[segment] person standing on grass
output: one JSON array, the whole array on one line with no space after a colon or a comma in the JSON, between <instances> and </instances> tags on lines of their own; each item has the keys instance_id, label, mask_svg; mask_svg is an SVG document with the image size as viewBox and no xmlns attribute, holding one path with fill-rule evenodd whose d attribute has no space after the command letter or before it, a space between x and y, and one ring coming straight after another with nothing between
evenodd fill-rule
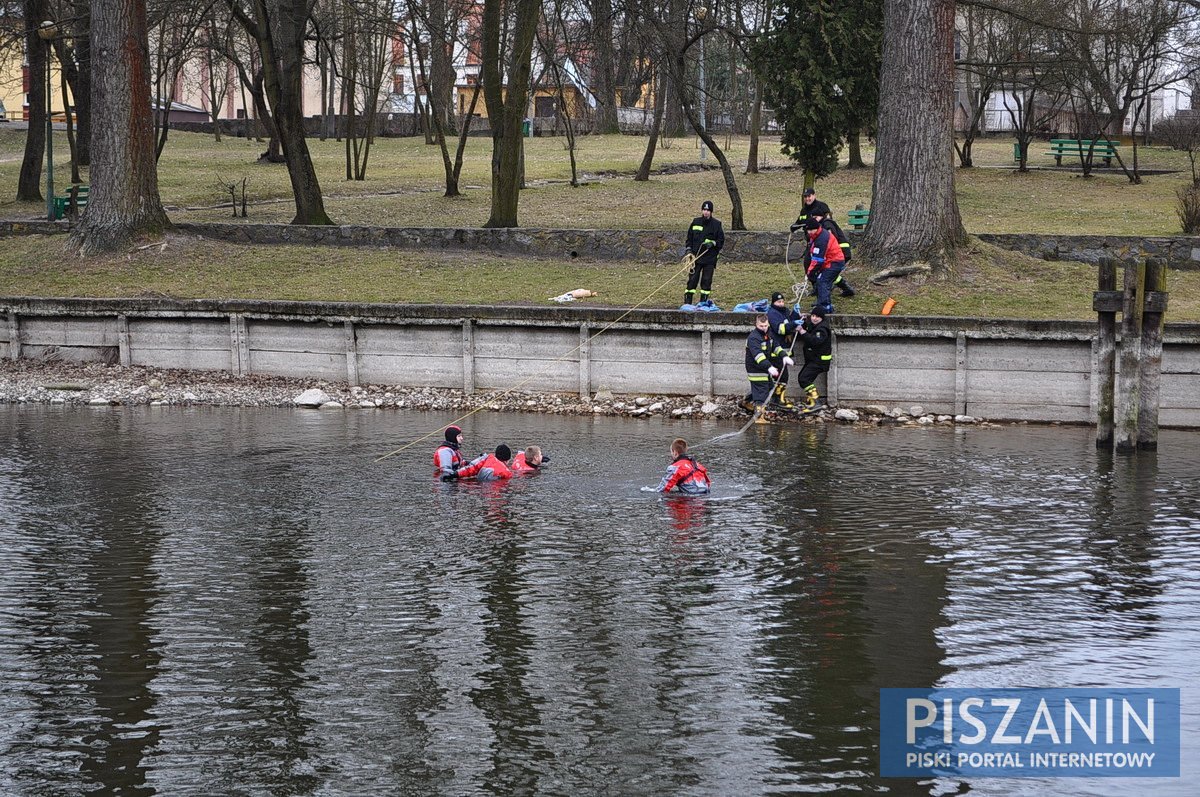
<instances>
[{"instance_id":1,"label":"person standing on grass","mask_svg":"<svg viewBox=\"0 0 1200 797\"><path fill-rule=\"evenodd\" d=\"M724 244L725 238L721 222L713 217L713 202L706 199L701 206L701 215L693 220L687 233L686 240L687 252L696 257L689 273L684 304L696 304L711 300L713 275L719 254Z\"/></svg>"},{"instance_id":2,"label":"person standing on grass","mask_svg":"<svg viewBox=\"0 0 1200 797\"><path fill-rule=\"evenodd\" d=\"M833 306L831 302L832 290L845 265L843 252L834 233L823 225L818 216L813 214L806 223L806 230L809 242L806 254L806 275L816 288L818 305L822 307L824 315L833 312Z\"/></svg>"},{"instance_id":3,"label":"person standing on grass","mask_svg":"<svg viewBox=\"0 0 1200 797\"><path fill-rule=\"evenodd\" d=\"M813 212L811 217L818 221L824 229L830 230L842 252L843 260L843 267L850 262L852 255L850 244L845 233L830 215ZM855 296L856 292L845 278L844 270L837 275L832 284L839 288L840 294L843 298L849 298Z\"/></svg>"},{"instance_id":4,"label":"person standing on grass","mask_svg":"<svg viewBox=\"0 0 1200 797\"><path fill-rule=\"evenodd\" d=\"M829 206L822 201L816 198L815 188L810 187L804 189L802 196L802 207L796 220L789 229L793 233L804 231L808 220L813 214L820 214L826 217L832 215Z\"/></svg>"}]
</instances>

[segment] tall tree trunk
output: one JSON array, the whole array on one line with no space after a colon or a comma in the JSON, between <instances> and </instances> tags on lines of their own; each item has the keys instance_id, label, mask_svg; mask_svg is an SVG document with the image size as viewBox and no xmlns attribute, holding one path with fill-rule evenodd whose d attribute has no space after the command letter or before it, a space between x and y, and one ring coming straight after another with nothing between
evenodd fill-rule
<instances>
[{"instance_id":1,"label":"tall tree trunk","mask_svg":"<svg viewBox=\"0 0 1200 797\"><path fill-rule=\"evenodd\" d=\"M848 144L848 164L847 168L854 169L867 168L862 156L861 143L861 130L855 129L848 132L847 136Z\"/></svg>"},{"instance_id":2,"label":"tall tree trunk","mask_svg":"<svg viewBox=\"0 0 1200 797\"><path fill-rule=\"evenodd\" d=\"M47 45L37 34L36 22L26 26L26 47L29 81L28 101L29 105L29 123L26 133L25 147L19 176L16 199L20 201L41 201L45 200L40 189L42 166L46 144L46 117L50 100L46 95ZM45 0L24 0L24 19L29 20L44 20L48 15Z\"/></svg>"},{"instance_id":3,"label":"tall tree trunk","mask_svg":"<svg viewBox=\"0 0 1200 797\"><path fill-rule=\"evenodd\" d=\"M92 0L91 30L95 68L92 103L96 113L92 145L91 188L87 210L71 235L70 244L82 257L127 248L136 236L159 235L170 224L158 195L150 95L150 77L145 0Z\"/></svg>"},{"instance_id":4,"label":"tall tree trunk","mask_svg":"<svg viewBox=\"0 0 1200 797\"><path fill-rule=\"evenodd\" d=\"M759 145L761 122L762 100L762 80L756 80L754 84L754 99L750 115L749 148L746 171L747 174L756 174L760 171L758 165L759 157Z\"/></svg>"},{"instance_id":5,"label":"tall tree trunk","mask_svg":"<svg viewBox=\"0 0 1200 797\"><path fill-rule=\"evenodd\" d=\"M955 11L954 0L886 0L877 144L871 216L861 249L864 257L879 269L920 261L930 263L936 276L944 276L955 252L967 240L955 196L953 154L954 61L953 46Z\"/></svg>"},{"instance_id":6,"label":"tall tree trunk","mask_svg":"<svg viewBox=\"0 0 1200 797\"><path fill-rule=\"evenodd\" d=\"M461 125L453 168L451 173L447 173L446 190L445 197L459 196L458 188L467 140L469 135L471 123L482 86L477 82L473 89L466 113L461 120Z\"/></svg>"},{"instance_id":7,"label":"tall tree trunk","mask_svg":"<svg viewBox=\"0 0 1200 797\"><path fill-rule=\"evenodd\" d=\"M76 159L80 167L90 165L91 115L91 51L90 16L88 0L76 0L73 4L75 19L73 26L73 42L74 58L67 74L74 104L77 128L77 140Z\"/></svg>"},{"instance_id":8,"label":"tall tree trunk","mask_svg":"<svg viewBox=\"0 0 1200 797\"><path fill-rule=\"evenodd\" d=\"M511 53L506 71L501 44L502 0L485 0L482 23L483 87L493 137L491 203L490 215L485 227L516 227L521 182L522 128L530 87L532 49L541 9L540 0L516 0L516 21L510 33Z\"/></svg>"},{"instance_id":9,"label":"tall tree trunk","mask_svg":"<svg viewBox=\"0 0 1200 797\"><path fill-rule=\"evenodd\" d=\"M455 116L452 98L455 76L453 61L454 31L450 30L449 5L446 0L428 0L430 48L430 65L428 78L424 81L429 93L431 111L440 115L442 143L447 130L456 130L454 122ZM435 133L439 126L434 125Z\"/></svg>"},{"instance_id":10,"label":"tall tree trunk","mask_svg":"<svg viewBox=\"0 0 1200 797\"><path fill-rule=\"evenodd\" d=\"M653 120L645 152L634 179L636 181L648 181L656 150L657 141L662 127L665 104L664 88L667 82L665 76L660 76L655 94L655 103Z\"/></svg>"},{"instance_id":11,"label":"tall tree trunk","mask_svg":"<svg viewBox=\"0 0 1200 797\"><path fill-rule=\"evenodd\" d=\"M595 56L592 62L592 88L597 99L594 132L603 134L620 133L617 109L613 45L613 13L612 0L589 0L594 32L593 40L595 49Z\"/></svg>"},{"instance_id":12,"label":"tall tree trunk","mask_svg":"<svg viewBox=\"0 0 1200 797\"><path fill-rule=\"evenodd\" d=\"M261 54L265 89L271 104L272 116L287 165L297 211L291 224L333 225L324 208L322 193L305 137L303 117L301 82L304 64L304 46L309 10L305 2L282 2L268 10L268 0L255 0L254 5L256 19L247 26L247 18L235 9L235 14L256 40Z\"/></svg>"}]
</instances>

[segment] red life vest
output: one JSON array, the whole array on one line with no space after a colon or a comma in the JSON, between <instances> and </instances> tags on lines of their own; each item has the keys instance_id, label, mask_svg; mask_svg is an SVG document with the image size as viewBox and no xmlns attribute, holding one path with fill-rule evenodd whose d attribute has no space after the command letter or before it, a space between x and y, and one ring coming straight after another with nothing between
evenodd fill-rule
<instances>
[{"instance_id":1,"label":"red life vest","mask_svg":"<svg viewBox=\"0 0 1200 797\"><path fill-rule=\"evenodd\" d=\"M444 443L435 450L433 457L434 475L439 476L447 472L445 468L455 469L459 468L466 464L466 461L462 454L455 448L446 443ZM450 453L448 462L444 457L443 451Z\"/></svg>"},{"instance_id":2,"label":"red life vest","mask_svg":"<svg viewBox=\"0 0 1200 797\"><path fill-rule=\"evenodd\" d=\"M459 471L459 478L467 478L476 477L480 480L507 479L512 477L513 473L505 463L499 460L492 452L480 457Z\"/></svg>"},{"instance_id":3,"label":"red life vest","mask_svg":"<svg viewBox=\"0 0 1200 797\"><path fill-rule=\"evenodd\" d=\"M533 473L537 472L539 468L528 464L524 452L520 452L514 458L510 467L513 474L518 475Z\"/></svg>"},{"instance_id":4,"label":"red life vest","mask_svg":"<svg viewBox=\"0 0 1200 797\"><path fill-rule=\"evenodd\" d=\"M711 483L704 466L688 455L682 455L673 462L669 469L660 491L667 492L676 489L683 493L706 492L710 489Z\"/></svg>"}]
</instances>

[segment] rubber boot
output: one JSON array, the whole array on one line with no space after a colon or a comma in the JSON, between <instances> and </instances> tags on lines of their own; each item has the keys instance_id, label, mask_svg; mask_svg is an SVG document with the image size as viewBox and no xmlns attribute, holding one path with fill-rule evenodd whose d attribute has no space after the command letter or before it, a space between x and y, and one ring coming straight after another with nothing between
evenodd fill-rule
<instances>
[{"instance_id":1,"label":"rubber boot","mask_svg":"<svg viewBox=\"0 0 1200 797\"><path fill-rule=\"evenodd\" d=\"M685 298L683 304L694 304L694 291L685 291Z\"/></svg>"},{"instance_id":2,"label":"rubber boot","mask_svg":"<svg viewBox=\"0 0 1200 797\"><path fill-rule=\"evenodd\" d=\"M815 386L807 388L804 400L804 408L807 410L811 410L820 406L821 400Z\"/></svg>"},{"instance_id":3,"label":"rubber boot","mask_svg":"<svg viewBox=\"0 0 1200 797\"><path fill-rule=\"evenodd\" d=\"M776 386L772 402L773 405L786 410L791 410L795 407L794 403L786 398L786 386L781 384Z\"/></svg>"}]
</instances>

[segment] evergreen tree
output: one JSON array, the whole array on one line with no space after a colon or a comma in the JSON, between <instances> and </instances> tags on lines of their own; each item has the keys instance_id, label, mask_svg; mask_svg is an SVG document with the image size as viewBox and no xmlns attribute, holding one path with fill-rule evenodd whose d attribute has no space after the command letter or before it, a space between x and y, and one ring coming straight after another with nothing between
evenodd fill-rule
<instances>
[{"instance_id":1,"label":"evergreen tree","mask_svg":"<svg viewBox=\"0 0 1200 797\"><path fill-rule=\"evenodd\" d=\"M805 187L836 170L841 145L848 131L871 130L877 108L882 7L882 0L851 0L840 5L828 0L784 0L775 12L772 28L753 45L751 58L757 76L764 81L764 100L774 109L782 130L783 151L805 169Z\"/></svg>"}]
</instances>

